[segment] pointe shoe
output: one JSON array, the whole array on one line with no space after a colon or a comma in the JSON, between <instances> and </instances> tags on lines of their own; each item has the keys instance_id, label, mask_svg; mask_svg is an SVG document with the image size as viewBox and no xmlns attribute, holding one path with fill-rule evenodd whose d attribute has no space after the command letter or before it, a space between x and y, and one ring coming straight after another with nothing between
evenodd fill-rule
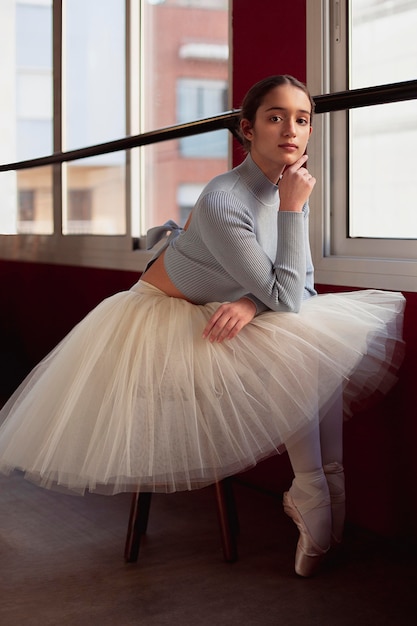
<instances>
[{"instance_id":1,"label":"pointe shoe","mask_svg":"<svg viewBox=\"0 0 417 626\"><path fill-rule=\"evenodd\" d=\"M304 577L310 577L314 575L330 546L324 549L315 542L307 528L304 521L289 492L285 492L283 496L283 504L285 513L292 519L298 528L300 534L297 546L295 561L295 570L298 575Z\"/></svg>"},{"instance_id":2,"label":"pointe shoe","mask_svg":"<svg viewBox=\"0 0 417 626\"><path fill-rule=\"evenodd\" d=\"M328 484L331 502L332 522L332 545L336 546L341 543L343 537L343 533L345 518L345 483L343 466L337 462L333 462L323 466L326 479Z\"/></svg>"}]
</instances>

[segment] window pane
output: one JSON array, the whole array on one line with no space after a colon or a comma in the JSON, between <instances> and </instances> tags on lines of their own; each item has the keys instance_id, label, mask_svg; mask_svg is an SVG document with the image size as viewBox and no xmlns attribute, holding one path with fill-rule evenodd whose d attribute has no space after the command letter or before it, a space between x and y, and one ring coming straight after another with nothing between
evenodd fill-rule
<instances>
[{"instance_id":1,"label":"window pane","mask_svg":"<svg viewBox=\"0 0 417 626\"><path fill-rule=\"evenodd\" d=\"M65 3L64 24L66 47L64 54L64 99L65 103L64 136L64 149L69 150L105 142L123 137L126 133L125 98L125 0L70 0ZM125 234L125 154L115 153L75 162L68 167L66 204L68 212L63 219L64 234L83 232L94 234ZM88 190L90 194L91 211L86 210ZM75 219L74 215L84 215L84 219ZM84 209L75 208L81 201ZM80 192L85 192L82 201Z\"/></svg>"},{"instance_id":2,"label":"window pane","mask_svg":"<svg viewBox=\"0 0 417 626\"><path fill-rule=\"evenodd\" d=\"M53 152L52 127L52 0L33 0L26 2L15 0L0 1L0 37L3 59L8 61L0 63L0 162L5 163L29 159L47 155ZM51 175L50 167L19 172L4 173L0 182L0 233L33 232L47 234L53 230ZM28 218L29 214L33 216L32 223Z\"/></svg>"},{"instance_id":3,"label":"window pane","mask_svg":"<svg viewBox=\"0 0 417 626\"><path fill-rule=\"evenodd\" d=\"M125 213L125 164L124 153L114 153L103 158L101 163L99 157L79 160L65 166L68 192L64 203L63 226L63 235L77 234L114 235L126 234Z\"/></svg>"},{"instance_id":4,"label":"window pane","mask_svg":"<svg viewBox=\"0 0 417 626\"><path fill-rule=\"evenodd\" d=\"M180 78L177 85L177 118L179 123L184 123L213 116L227 109L227 82L221 81L194 79L184 79ZM222 130L205 134L204 137L198 135L180 139L180 151L182 157L221 158L226 158L228 145L228 130Z\"/></svg>"},{"instance_id":5,"label":"window pane","mask_svg":"<svg viewBox=\"0 0 417 626\"><path fill-rule=\"evenodd\" d=\"M143 157L148 169L145 171L144 180L148 182L145 186L144 204L148 207L147 218L149 225L162 224L171 219L181 225L185 224L188 216L203 188L219 171L219 166L217 160L188 159L186 171L182 166L181 160L178 159L177 141L170 141L143 147Z\"/></svg>"},{"instance_id":6,"label":"window pane","mask_svg":"<svg viewBox=\"0 0 417 626\"><path fill-rule=\"evenodd\" d=\"M417 107L414 101L350 110L350 204L349 237L399 238L417 238L417 217L412 205L417 194L417 178L415 174L417 162L414 146L417 139ZM385 0L351 0L351 47L350 88L356 88L415 79L417 74L417 39L415 35L415 25L417 21L417 6L415 0L396 2Z\"/></svg>"},{"instance_id":7,"label":"window pane","mask_svg":"<svg viewBox=\"0 0 417 626\"><path fill-rule=\"evenodd\" d=\"M403 0L395 2L391 0L351 0L350 5L351 9L351 59L350 88L356 88L416 79L417 69L417 39L415 33L415 29L417 21L417 5L415 0Z\"/></svg>"},{"instance_id":8,"label":"window pane","mask_svg":"<svg viewBox=\"0 0 417 626\"><path fill-rule=\"evenodd\" d=\"M65 149L70 150L123 137L126 129L125 110L125 0L70 0L65 2L64 23L66 46L64 53L64 61L65 141Z\"/></svg>"},{"instance_id":9,"label":"window pane","mask_svg":"<svg viewBox=\"0 0 417 626\"><path fill-rule=\"evenodd\" d=\"M16 4L16 38L19 43L16 50L17 65L20 67L36 67L40 69L50 70L52 66L52 52L51 41L52 25L51 2L41 0L30 3L18 0Z\"/></svg>"},{"instance_id":10,"label":"window pane","mask_svg":"<svg viewBox=\"0 0 417 626\"><path fill-rule=\"evenodd\" d=\"M350 175L351 179L349 233L351 237L395 238L417 238L417 213L414 200L417 196L417 179L416 174L417 162L415 148L417 144L417 106L415 101L404 102L364 108L350 112L352 134Z\"/></svg>"},{"instance_id":11,"label":"window pane","mask_svg":"<svg viewBox=\"0 0 417 626\"><path fill-rule=\"evenodd\" d=\"M18 189L17 204L17 225L16 232L20 234L53 234L53 209L52 186L52 167L48 166L46 167L35 168L19 171L17 173L17 185Z\"/></svg>"},{"instance_id":12,"label":"window pane","mask_svg":"<svg viewBox=\"0 0 417 626\"><path fill-rule=\"evenodd\" d=\"M53 230L52 176L52 167L41 167L18 171L2 172L0 176L0 189L1 209L0 214L1 234L51 234Z\"/></svg>"},{"instance_id":13,"label":"window pane","mask_svg":"<svg viewBox=\"0 0 417 626\"><path fill-rule=\"evenodd\" d=\"M141 99L143 110L141 133L164 127L217 115L228 109L228 0L167 0L163 2L143 0L143 14L144 50L145 58ZM172 218L183 224L203 185L214 176L226 170L228 166L228 131L221 131L158 144L142 150L142 166L146 188L142 193L143 201L141 235L149 228Z\"/></svg>"}]
</instances>

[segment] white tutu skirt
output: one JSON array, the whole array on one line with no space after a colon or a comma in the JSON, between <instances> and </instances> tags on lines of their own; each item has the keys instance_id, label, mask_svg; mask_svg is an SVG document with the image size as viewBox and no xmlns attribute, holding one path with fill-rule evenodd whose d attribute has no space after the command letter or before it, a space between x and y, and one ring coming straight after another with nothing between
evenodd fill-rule
<instances>
[{"instance_id":1,"label":"white tutu skirt","mask_svg":"<svg viewBox=\"0 0 417 626\"><path fill-rule=\"evenodd\" d=\"M346 408L377 392L385 393L392 385L402 357L402 317L405 299L398 293L369 290L317 296L304 302L299 314L267 312L259 315L232 340L217 344L202 338L202 331L218 304L196 305L169 296L140 280L130 291L119 293L102 302L34 369L0 412L0 468L4 473L19 468L30 479L46 487L63 487L82 493L87 490L111 494L123 491L172 491L199 488L255 465L258 461L284 449L286 442L302 436L317 420L331 398L343 388Z\"/></svg>"}]
</instances>

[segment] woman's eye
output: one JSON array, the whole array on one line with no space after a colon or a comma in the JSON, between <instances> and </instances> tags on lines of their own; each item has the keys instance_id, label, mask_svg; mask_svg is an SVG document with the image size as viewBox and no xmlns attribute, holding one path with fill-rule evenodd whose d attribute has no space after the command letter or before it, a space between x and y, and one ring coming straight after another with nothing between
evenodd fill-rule
<instances>
[{"instance_id":1,"label":"woman's eye","mask_svg":"<svg viewBox=\"0 0 417 626\"><path fill-rule=\"evenodd\" d=\"M300 118L298 121L299 124L304 125L308 124L309 123L307 119L303 118Z\"/></svg>"},{"instance_id":2,"label":"woman's eye","mask_svg":"<svg viewBox=\"0 0 417 626\"><path fill-rule=\"evenodd\" d=\"M276 122L278 122L282 120L283 119L279 116L272 116L271 119L271 121Z\"/></svg>"}]
</instances>

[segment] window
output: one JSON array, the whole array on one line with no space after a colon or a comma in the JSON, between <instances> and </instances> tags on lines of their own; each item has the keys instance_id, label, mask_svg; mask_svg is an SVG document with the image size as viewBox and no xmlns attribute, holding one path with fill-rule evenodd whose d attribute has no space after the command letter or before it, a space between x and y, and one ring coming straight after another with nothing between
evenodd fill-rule
<instances>
[{"instance_id":1,"label":"window","mask_svg":"<svg viewBox=\"0 0 417 626\"><path fill-rule=\"evenodd\" d=\"M68 205L67 226L69 233L78 234L90 233L91 229L92 213L92 192L90 188L77 189L73 188L68 190Z\"/></svg>"},{"instance_id":2,"label":"window","mask_svg":"<svg viewBox=\"0 0 417 626\"><path fill-rule=\"evenodd\" d=\"M32 189L23 189L19 191L19 219L23 221L33 221L35 216L35 191Z\"/></svg>"},{"instance_id":3,"label":"window","mask_svg":"<svg viewBox=\"0 0 417 626\"><path fill-rule=\"evenodd\" d=\"M223 81L191 79L184 79L180 78L177 85L177 116L179 124L193 120L206 118L227 110L227 84ZM197 135L180 139L180 152L182 157L203 157L226 158L228 145L228 130L222 130L209 133L203 138Z\"/></svg>"},{"instance_id":4,"label":"window","mask_svg":"<svg viewBox=\"0 0 417 626\"><path fill-rule=\"evenodd\" d=\"M178 192L177 203L179 207L180 224L184 225L186 222L190 212L195 204L202 191L204 187L204 184L199 185L194 183L195 184L180 184L178 188Z\"/></svg>"},{"instance_id":5,"label":"window","mask_svg":"<svg viewBox=\"0 0 417 626\"><path fill-rule=\"evenodd\" d=\"M317 211L312 213L312 235L317 281L324 283L409 290L416 290L417 262L417 215L414 207L417 194L417 179L414 174L417 162L413 147L417 137L417 115L416 100L366 107L316 116L310 146L310 167L314 167L319 179L311 204ZM406 0L396 3L386 0L313 0L308 6L308 45L310 52L308 66L308 84L314 94L342 91L415 79L417 67L417 40L412 32L417 18L417 8L414 0Z\"/></svg>"},{"instance_id":6,"label":"window","mask_svg":"<svg viewBox=\"0 0 417 626\"><path fill-rule=\"evenodd\" d=\"M19 173L18 182L18 202L17 229L19 233L31 235L49 233L51 228L52 202L51 188L50 184L51 178L51 170L48 168L35 168L29 175L25 172ZM36 184L35 188L31 187L36 179Z\"/></svg>"},{"instance_id":7,"label":"window","mask_svg":"<svg viewBox=\"0 0 417 626\"><path fill-rule=\"evenodd\" d=\"M53 116L52 103L52 19L51 2L47 3L43 2L35 4L16 2L15 7L15 55L16 61L15 76L10 77L15 81L16 113L16 150L14 155L10 150L10 157L19 160L23 160L49 154L53 151L52 130L52 120ZM9 32L9 40L13 38Z\"/></svg>"},{"instance_id":8,"label":"window","mask_svg":"<svg viewBox=\"0 0 417 626\"><path fill-rule=\"evenodd\" d=\"M227 0L16 0L0 1L0 38L4 61L0 66L0 135L0 162L4 164L47 156L55 152L74 150L177 124L181 121L220 114L227 110L229 11ZM172 218L183 224L190 209L195 190L228 167L228 131L204 134L204 140L174 141L65 162L61 165L25 168L0 173L0 251L1 257L141 270L146 262L146 253L133 251L133 239L141 243L148 228Z\"/></svg>"},{"instance_id":9,"label":"window","mask_svg":"<svg viewBox=\"0 0 417 626\"><path fill-rule=\"evenodd\" d=\"M64 30L63 53L63 150L71 150L120 138L126 135L126 107L125 0L68 0L64 4L63 20ZM70 201L71 192L85 186L90 196L90 202L94 207L89 219L83 218L82 232L99 235L122 235L126 233L126 216L125 187L126 183L125 154L118 152L76 161L66 166L66 183L62 229L65 234L76 234L81 232L67 221L71 219L70 205L65 212L65 202Z\"/></svg>"},{"instance_id":10,"label":"window","mask_svg":"<svg viewBox=\"0 0 417 626\"><path fill-rule=\"evenodd\" d=\"M15 59L15 65L2 64L2 69L7 87L2 93L2 102L0 106L2 116L10 122L4 146L5 161L23 160L49 155L53 150L52 37L52 2L45 0L27 2L17 0L0 9L0 19L2 34L5 38L6 44L12 55L8 58ZM53 232L52 184L51 169L46 167L43 172L35 170L4 175L5 185L0 187L0 193L3 205L8 207L7 216L0 221L5 232L49 234ZM10 16L10 6L14 11L14 29L8 28ZM28 192L32 197L32 209L30 218L28 210ZM10 195L10 189L16 186L16 192Z\"/></svg>"},{"instance_id":11,"label":"window","mask_svg":"<svg viewBox=\"0 0 417 626\"><path fill-rule=\"evenodd\" d=\"M417 113L415 100L350 111L349 124L351 139L351 152L349 236L354 237L417 239L417 214L413 205L413 198L417 198L417 179L413 174L417 161L414 147L417 143ZM408 0L394 3L386 0L352 0L349 7L348 24L351 34L350 41L351 59L349 88L353 88L414 79L417 74L417 40L414 33L417 20L417 6L414 0Z\"/></svg>"},{"instance_id":12,"label":"window","mask_svg":"<svg viewBox=\"0 0 417 626\"><path fill-rule=\"evenodd\" d=\"M227 0L168 0L156 3L147 1L143 3L142 24L145 34L143 56L147 61L142 68L139 90L142 94L142 111L141 128L144 132L219 114L228 109L228 56L229 16ZM195 186L202 185L228 168L228 131L224 130L179 140L159 143L141 150L140 168L147 187L141 190L141 204L143 208L137 235L143 235L148 228L173 218L178 223L186 222L187 210L178 201L182 194L183 185Z\"/></svg>"}]
</instances>

